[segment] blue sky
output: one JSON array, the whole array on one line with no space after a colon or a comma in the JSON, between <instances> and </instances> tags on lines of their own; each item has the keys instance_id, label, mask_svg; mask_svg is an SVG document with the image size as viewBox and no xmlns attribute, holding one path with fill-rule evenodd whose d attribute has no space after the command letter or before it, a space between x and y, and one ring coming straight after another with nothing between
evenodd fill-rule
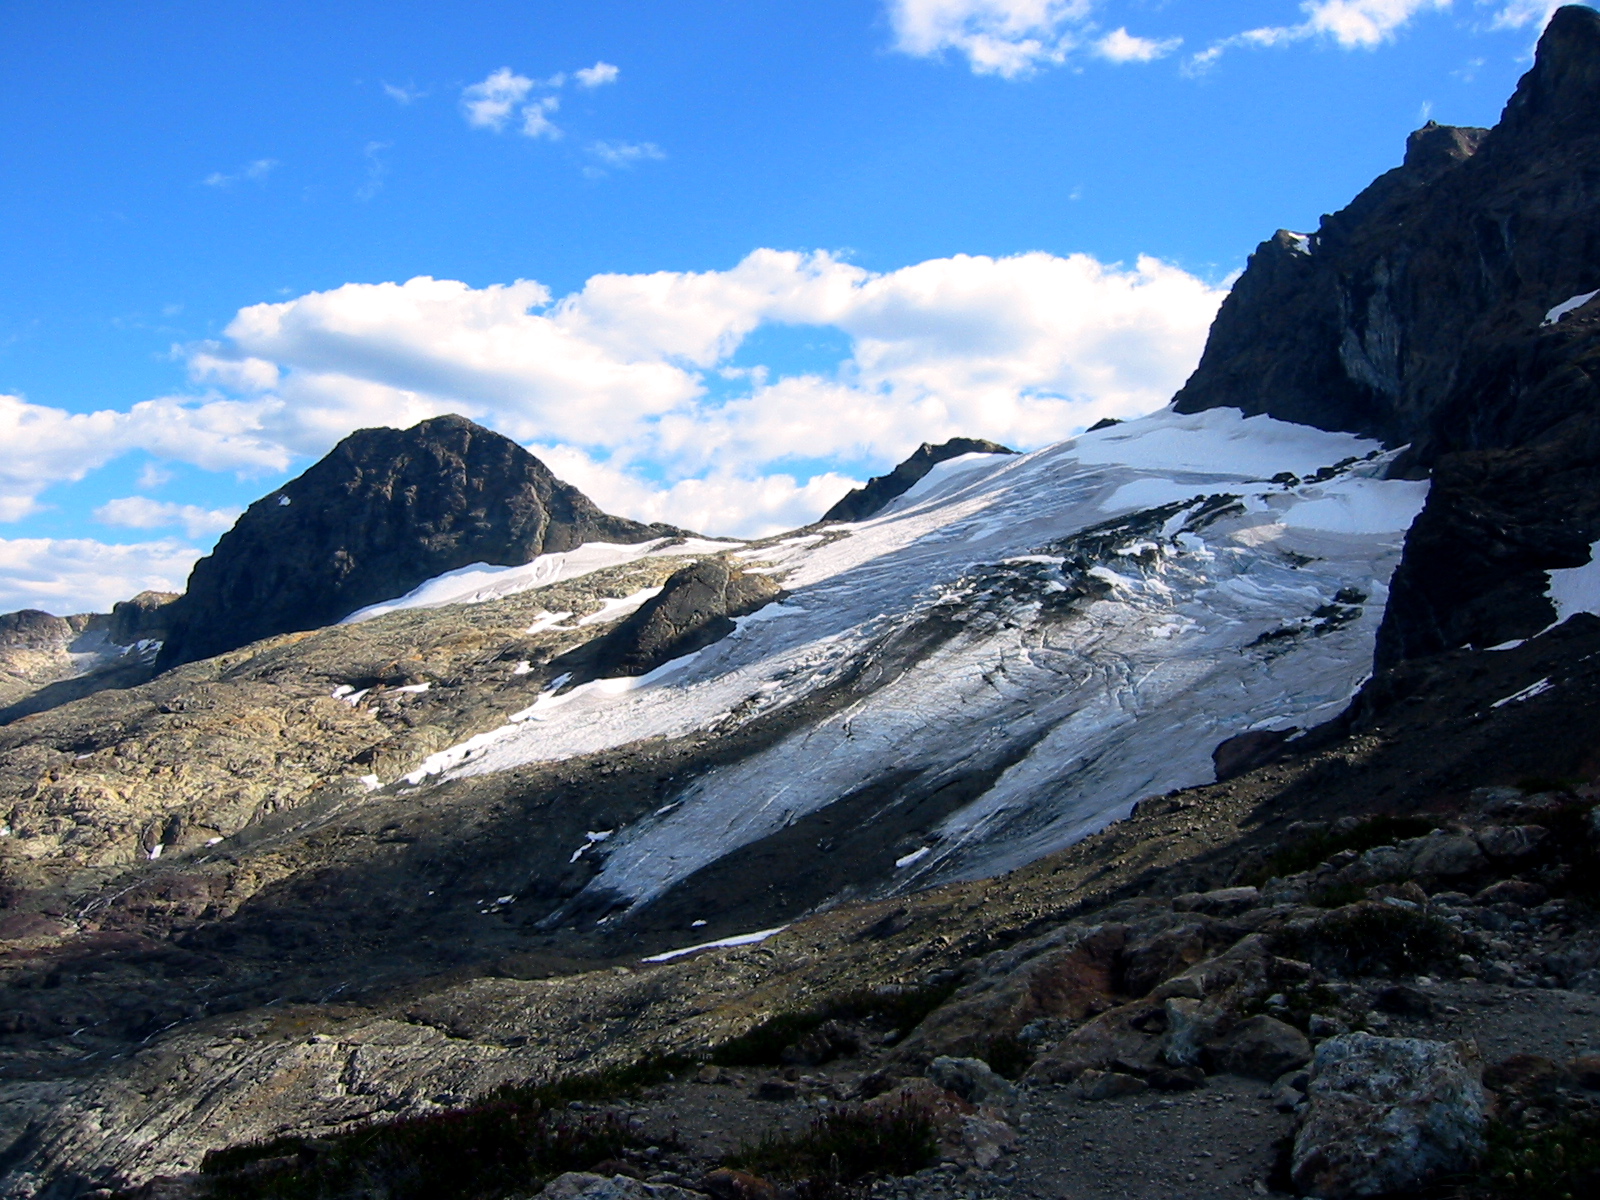
<instances>
[{"instance_id":1,"label":"blue sky","mask_svg":"<svg viewBox=\"0 0 1600 1200\"><path fill-rule=\"evenodd\" d=\"M145 586L175 586L241 506L301 469L351 429L459 410L518 438L611 509L727 534L760 532L808 521L850 485L928 440L969 433L1036 447L1099 419L1159 407L1194 366L1214 307L1250 250L1278 227L1308 229L1399 158L1406 133L1426 120L1493 124L1551 6L1535 0L599 0L583 3L13 3L0 10L0 436L0 608L96 609Z\"/></svg>"}]
</instances>

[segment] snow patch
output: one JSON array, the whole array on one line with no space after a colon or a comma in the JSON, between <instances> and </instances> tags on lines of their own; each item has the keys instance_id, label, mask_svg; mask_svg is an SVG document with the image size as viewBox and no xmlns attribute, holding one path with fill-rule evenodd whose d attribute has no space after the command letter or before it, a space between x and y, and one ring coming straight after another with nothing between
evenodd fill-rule
<instances>
[{"instance_id":1,"label":"snow patch","mask_svg":"<svg viewBox=\"0 0 1600 1200\"><path fill-rule=\"evenodd\" d=\"M1568 314L1582 307L1597 296L1600 296L1600 289L1587 293L1574 296L1549 310L1541 324L1542 327L1557 324Z\"/></svg>"},{"instance_id":2,"label":"snow patch","mask_svg":"<svg viewBox=\"0 0 1600 1200\"><path fill-rule=\"evenodd\" d=\"M1522 702L1552 690L1555 685L1546 677L1519 691L1492 703L1490 709L1497 709L1509 704Z\"/></svg>"},{"instance_id":3,"label":"snow patch","mask_svg":"<svg viewBox=\"0 0 1600 1200\"><path fill-rule=\"evenodd\" d=\"M589 626L614 622L635 612L649 600L662 592L661 585L640 590L625 597L604 599L601 609L578 620L577 626Z\"/></svg>"},{"instance_id":4,"label":"snow patch","mask_svg":"<svg viewBox=\"0 0 1600 1200\"><path fill-rule=\"evenodd\" d=\"M692 538L681 541L659 539L633 544L586 543L570 551L542 555L521 566L497 566L481 562L447 572L423 583L400 598L364 607L343 619L342 624L356 623L397 611L434 608L448 605L485 603L586 575L596 571L650 557L692 556L738 549L743 544Z\"/></svg>"},{"instance_id":5,"label":"snow patch","mask_svg":"<svg viewBox=\"0 0 1600 1200\"><path fill-rule=\"evenodd\" d=\"M704 950L743 946L757 944L787 929L788 924L773 928L712 941L643 958L641 962L650 963L666 962Z\"/></svg>"},{"instance_id":6,"label":"snow patch","mask_svg":"<svg viewBox=\"0 0 1600 1200\"><path fill-rule=\"evenodd\" d=\"M1554 624L1558 625L1577 613L1600 615L1600 540L1590 546L1590 562L1577 568L1548 571L1549 583L1546 594L1557 609L1557 618Z\"/></svg>"}]
</instances>

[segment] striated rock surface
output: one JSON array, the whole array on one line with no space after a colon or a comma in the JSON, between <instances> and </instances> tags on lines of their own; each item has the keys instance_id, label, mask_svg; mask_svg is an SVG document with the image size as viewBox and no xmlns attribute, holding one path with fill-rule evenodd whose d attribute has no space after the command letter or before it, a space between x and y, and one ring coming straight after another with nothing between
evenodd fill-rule
<instances>
[{"instance_id":1,"label":"striated rock surface","mask_svg":"<svg viewBox=\"0 0 1600 1200\"><path fill-rule=\"evenodd\" d=\"M186 594L172 606L170 631L157 663L160 670L220 653L266 637L330 625L362 607L402 595L430 578L471 564L516 565L589 542L635 543L682 532L671 527L643 524L608 515L511 440L456 415L429 419L407 430L361 429L340 442L326 457L278 491L254 503L191 574Z\"/></svg>"},{"instance_id":2,"label":"striated rock surface","mask_svg":"<svg viewBox=\"0 0 1600 1200\"><path fill-rule=\"evenodd\" d=\"M923 443L913 454L899 464L888 474L872 478L867 484L850 492L824 514L820 521L850 522L864 520L878 512L894 499L903 494L940 462L971 453L998 454L1012 454L1016 452L1002 445L982 439L954 438L940 444Z\"/></svg>"}]
</instances>

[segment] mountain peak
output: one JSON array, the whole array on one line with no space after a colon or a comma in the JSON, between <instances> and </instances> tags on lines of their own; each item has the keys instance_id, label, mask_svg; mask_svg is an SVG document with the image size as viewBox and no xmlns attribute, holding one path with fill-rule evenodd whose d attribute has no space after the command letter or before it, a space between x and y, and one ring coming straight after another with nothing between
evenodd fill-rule
<instances>
[{"instance_id":1,"label":"mountain peak","mask_svg":"<svg viewBox=\"0 0 1600 1200\"><path fill-rule=\"evenodd\" d=\"M1522 77L1502 116L1501 128L1523 135L1533 134L1543 128L1557 128L1571 125L1592 127L1600 110L1600 12L1586 6L1568 5L1556 10L1539 41L1533 67Z\"/></svg>"},{"instance_id":2,"label":"mountain peak","mask_svg":"<svg viewBox=\"0 0 1600 1200\"><path fill-rule=\"evenodd\" d=\"M470 564L519 565L545 553L565 551L589 541L633 543L683 532L669 526L647 525L604 513L576 488L556 478L543 463L511 439L455 414L427 419L405 430L383 427L356 430L299 477L254 503L192 573L186 593L172 608L172 625L158 665L161 669L221 653L260 638L333 624L359 608L403 594L430 578Z\"/></svg>"},{"instance_id":3,"label":"mountain peak","mask_svg":"<svg viewBox=\"0 0 1600 1200\"><path fill-rule=\"evenodd\" d=\"M867 519L910 488L940 462L970 453L1015 454L1014 450L989 440L959 437L939 444L922 443L916 451L887 474L870 479L863 487L854 489L828 510L820 521L852 522Z\"/></svg>"}]
</instances>

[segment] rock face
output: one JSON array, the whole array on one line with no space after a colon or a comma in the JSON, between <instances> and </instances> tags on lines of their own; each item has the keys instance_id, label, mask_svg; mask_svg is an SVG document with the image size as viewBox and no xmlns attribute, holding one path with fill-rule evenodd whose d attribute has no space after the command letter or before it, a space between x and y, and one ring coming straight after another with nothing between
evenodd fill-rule
<instances>
[{"instance_id":1,"label":"rock face","mask_svg":"<svg viewBox=\"0 0 1600 1200\"><path fill-rule=\"evenodd\" d=\"M172 606L171 630L157 663L160 670L223 652L264 637L330 625L363 606L404 594L429 578L474 563L516 565L589 542L633 543L682 532L607 515L514 442L456 415L429 419L405 431L385 428L357 430L301 476L254 504L194 569L185 595Z\"/></svg>"},{"instance_id":2,"label":"rock face","mask_svg":"<svg viewBox=\"0 0 1600 1200\"><path fill-rule=\"evenodd\" d=\"M1481 1149L1489 1104L1474 1064L1448 1043L1356 1033L1330 1038L1317 1048L1308 1091L1310 1107L1294 1141L1291 1168L1294 1182L1304 1193L1329 1200L1386 1194L1415 1188L1436 1175L1465 1169Z\"/></svg>"},{"instance_id":3,"label":"rock face","mask_svg":"<svg viewBox=\"0 0 1600 1200\"><path fill-rule=\"evenodd\" d=\"M766 575L748 573L721 557L699 561L673 574L658 593L606 635L553 662L552 667L569 674L572 685L603 677L642 676L671 660L689 654L723 638L735 628L735 618L748 615L783 595L782 589Z\"/></svg>"},{"instance_id":4,"label":"rock face","mask_svg":"<svg viewBox=\"0 0 1600 1200\"><path fill-rule=\"evenodd\" d=\"M1538 633L1557 615L1544 595L1547 571L1586 564L1600 522L1600 295L1576 305L1600 284L1600 12L1571 5L1554 14L1535 59L1494 130L1429 125L1410 136L1404 161L1309 235L1281 231L1259 247L1216 319L1202 362L1174 403L1182 413L1226 405L1327 428L1353 430L1412 445L1410 468L1434 471L1429 504L1411 532L1378 644L1379 666L1465 644L1483 647Z\"/></svg>"},{"instance_id":5,"label":"rock face","mask_svg":"<svg viewBox=\"0 0 1600 1200\"><path fill-rule=\"evenodd\" d=\"M940 462L971 453L1012 454L1016 452L1002 445L982 439L955 438L938 445L924 443L910 456L885 475L872 478L862 487L851 491L824 514L821 521L853 522L866 519L881 510L891 501L906 492Z\"/></svg>"},{"instance_id":6,"label":"rock face","mask_svg":"<svg viewBox=\"0 0 1600 1200\"><path fill-rule=\"evenodd\" d=\"M32 609L0 615L0 725L102 690L135 686L150 679L151 665L166 630L167 605L177 597L173 594L148 591L115 605L112 614L79 614L63 617Z\"/></svg>"}]
</instances>

